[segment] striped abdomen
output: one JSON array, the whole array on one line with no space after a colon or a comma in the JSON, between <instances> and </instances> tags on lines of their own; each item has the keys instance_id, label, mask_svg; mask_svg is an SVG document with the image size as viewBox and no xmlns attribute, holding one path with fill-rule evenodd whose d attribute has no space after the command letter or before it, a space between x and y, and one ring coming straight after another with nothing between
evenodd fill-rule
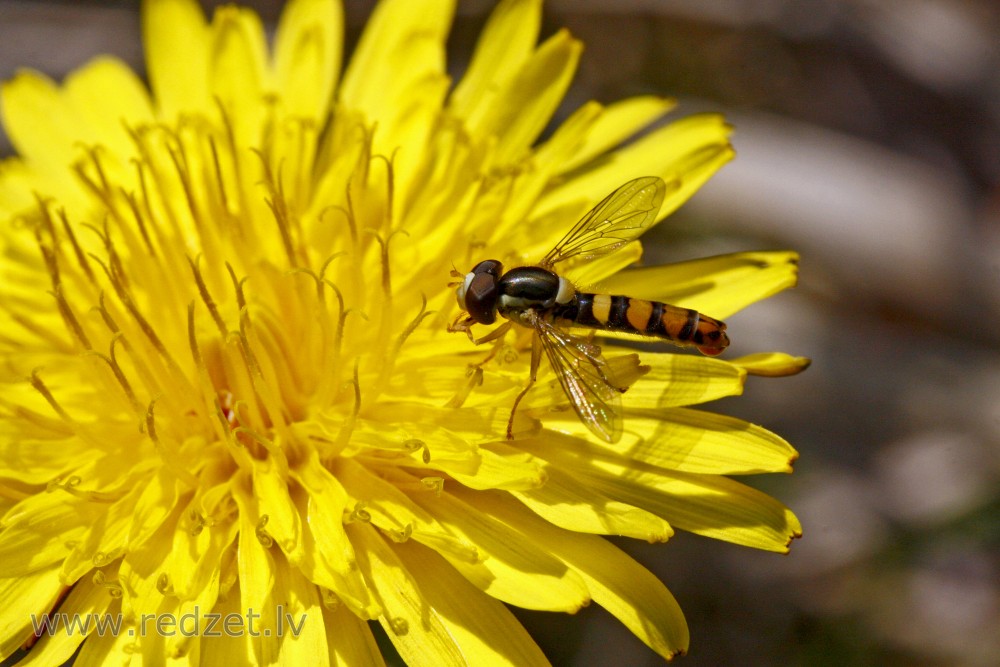
<instances>
[{"instance_id":1,"label":"striped abdomen","mask_svg":"<svg viewBox=\"0 0 1000 667\"><path fill-rule=\"evenodd\" d=\"M682 308L659 302L615 295L579 293L566 305L557 304L552 310L552 316L556 319L568 320L576 325L666 339L678 344L694 346L701 352L708 355L719 355L729 344L724 323L701 314L695 310Z\"/></svg>"}]
</instances>

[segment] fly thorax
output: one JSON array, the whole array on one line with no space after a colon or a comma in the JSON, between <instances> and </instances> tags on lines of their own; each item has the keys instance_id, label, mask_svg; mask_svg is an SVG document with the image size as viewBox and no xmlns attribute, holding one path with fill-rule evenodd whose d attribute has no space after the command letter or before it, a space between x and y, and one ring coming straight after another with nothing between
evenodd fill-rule
<instances>
[{"instance_id":1,"label":"fly thorax","mask_svg":"<svg viewBox=\"0 0 1000 667\"><path fill-rule=\"evenodd\" d=\"M499 286L500 295L498 305L499 311L510 319L510 313L527 309L542 311L552 308L562 298L572 298L573 290L566 280L556 274L543 268L527 266L529 267L518 267L509 271L500 279ZM566 297L568 291L570 297Z\"/></svg>"}]
</instances>

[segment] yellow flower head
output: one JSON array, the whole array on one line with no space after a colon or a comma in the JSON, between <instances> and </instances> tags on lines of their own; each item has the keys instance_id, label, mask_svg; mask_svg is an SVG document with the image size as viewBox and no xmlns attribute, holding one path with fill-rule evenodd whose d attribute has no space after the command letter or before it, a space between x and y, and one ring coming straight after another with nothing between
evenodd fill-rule
<instances>
[{"instance_id":1,"label":"yellow flower head","mask_svg":"<svg viewBox=\"0 0 1000 667\"><path fill-rule=\"evenodd\" d=\"M342 13L336 0L294 0L286 7L271 49L255 13L225 6L207 23L195 0L147 0L142 11L151 91L120 61L100 57L57 85L37 73L23 72L2 87L2 119L20 156L0 164L0 355L3 386L0 414L0 659L29 643L35 658L57 664L79 650L79 664L171 657L195 663L377 664L382 662L366 621L376 620L408 664L538 664L546 658L501 602L529 609L573 612L594 600L665 658L687 650L687 628L677 604L662 583L599 535L666 541L675 528L779 553L801 529L780 503L723 475L789 470L796 453L782 439L752 424L683 406L740 393L747 373L778 375L801 369L804 361L771 353L727 361L668 351L637 354L604 342L603 355L625 381L623 436L613 444L591 436L545 363L505 437L508 420L531 366L530 330L483 348L447 330L458 314L451 274L492 256L509 265L537 262L594 203L630 179L652 175L666 184L659 218L671 213L732 155L726 124L715 114L686 118L618 146L667 111L671 103L650 97L580 107L549 139L538 141L569 85L582 47L564 31L538 44L539 0L503 0L492 14L464 78L453 86L445 72L444 43L453 9L451 0L382 0L341 77ZM795 282L794 253L747 253L663 267L622 271L640 256L634 240L613 254L571 267L574 283L725 316ZM53 628L56 606L65 618L121 621L119 631Z\"/></svg>"}]
</instances>

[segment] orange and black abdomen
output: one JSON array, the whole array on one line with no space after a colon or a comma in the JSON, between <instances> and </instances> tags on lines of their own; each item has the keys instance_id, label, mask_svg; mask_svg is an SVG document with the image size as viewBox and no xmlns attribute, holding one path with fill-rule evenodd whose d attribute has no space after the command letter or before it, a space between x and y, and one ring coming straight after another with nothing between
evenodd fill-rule
<instances>
[{"instance_id":1,"label":"orange and black abdomen","mask_svg":"<svg viewBox=\"0 0 1000 667\"><path fill-rule=\"evenodd\" d=\"M616 331L664 339L683 345L696 346L703 354L718 355L729 345L724 323L701 314L695 310L682 308L659 302L614 295L577 293L569 304L554 306L553 315L556 319L569 320L579 326Z\"/></svg>"}]
</instances>

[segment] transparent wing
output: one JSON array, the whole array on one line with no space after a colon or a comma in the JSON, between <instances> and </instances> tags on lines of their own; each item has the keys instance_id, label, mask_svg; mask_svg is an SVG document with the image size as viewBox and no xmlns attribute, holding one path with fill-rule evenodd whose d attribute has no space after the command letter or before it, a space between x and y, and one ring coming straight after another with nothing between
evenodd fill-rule
<instances>
[{"instance_id":1,"label":"transparent wing","mask_svg":"<svg viewBox=\"0 0 1000 667\"><path fill-rule=\"evenodd\" d=\"M588 259L611 253L638 237L655 219L666 193L666 185L660 177L648 176L629 181L610 194L583 217L543 259L539 265L546 268L571 258Z\"/></svg>"},{"instance_id":2,"label":"transparent wing","mask_svg":"<svg viewBox=\"0 0 1000 667\"><path fill-rule=\"evenodd\" d=\"M581 420L594 434L608 442L616 442L621 436L623 426L621 400L621 390L616 386L611 368L601 354L599 347L584 339L572 335L539 318L533 325L552 368L572 406Z\"/></svg>"}]
</instances>

